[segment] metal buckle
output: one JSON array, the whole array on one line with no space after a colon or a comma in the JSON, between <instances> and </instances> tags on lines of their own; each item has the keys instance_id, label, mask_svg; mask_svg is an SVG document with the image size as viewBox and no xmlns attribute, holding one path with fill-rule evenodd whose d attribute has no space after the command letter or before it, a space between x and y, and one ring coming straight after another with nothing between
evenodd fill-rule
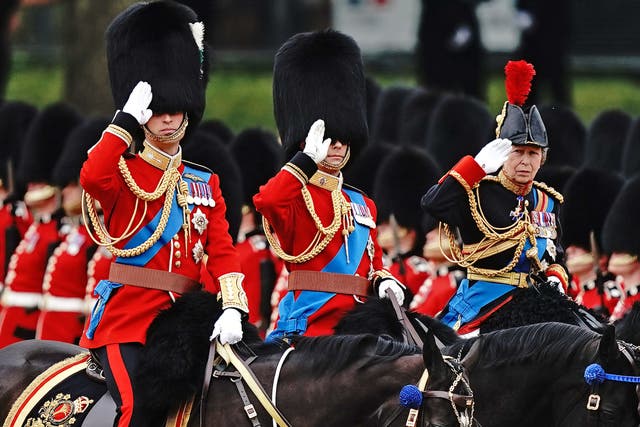
<instances>
[{"instance_id":1,"label":"metal buckle","mask_svg":"<svg viewBox=\"0 0 640 427\"><path fill-rule=\"evenodd\" d=\"M419 410L417 409L410 409L405 426L406 427L415 427L418 417Z\"/></svg>"},{"instance_id":2,"label":"metal buckle","mask_svg":"<svg viewBox=\"0 0 640 427\"><path fill-rule=\"evenodd\" d=\"M593 394L589 395L586 407L589 410L594 410L594 411L599 409L600 401L601 397L597 394Z\"/></svg>"},{"instance_id":3,"label":"metal buckle","mask_svg":"<svg viewBox=\"0 0 640 427\"><path fill-rule=\"evenodd\" d=\"M257 417L257 413L255 410L254 406L251 404L244 406L244 409L247 415L250 419L256 418Z\"/></svg>"}]
</instances>

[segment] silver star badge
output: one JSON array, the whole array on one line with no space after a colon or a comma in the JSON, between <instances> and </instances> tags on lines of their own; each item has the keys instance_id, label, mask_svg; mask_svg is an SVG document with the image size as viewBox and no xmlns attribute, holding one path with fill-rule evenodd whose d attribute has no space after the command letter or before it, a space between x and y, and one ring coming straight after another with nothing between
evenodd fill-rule
<instances>
[{"instance_id":1,"label":"silver star badge","mask_svg":"<svg viewBox=\"0 0 640 427\"><path fill-rule=\"evenodd\" d=\"M194 213L193 213L191 221L197 231L201 236L206 229L209 222L205 214L198 207Z\"/></svg>"},{"instance_id":2,"label":"silver star badge","mask_svg":"<svg viewBox=\"0 0 640 427\"><path fill-rule=\"evenodd\" d=\"M194 246L192 250L193 256L196 263L196 264L200 262L202 259L204 255L204 249L202 244L199 239L196 244Z\"/></svg>"},{"instance_id":3,"label":"silver star badge","mask_svg":"<svg viewBox=\"0 0 640 427\"><path fill-rule=\"evenodd\" d=\"M546 249L549 254L554 261L556 260L557 252L557 250L553 240L549 239L547 239L547 245Z\"/></svg>"}]
</instances>

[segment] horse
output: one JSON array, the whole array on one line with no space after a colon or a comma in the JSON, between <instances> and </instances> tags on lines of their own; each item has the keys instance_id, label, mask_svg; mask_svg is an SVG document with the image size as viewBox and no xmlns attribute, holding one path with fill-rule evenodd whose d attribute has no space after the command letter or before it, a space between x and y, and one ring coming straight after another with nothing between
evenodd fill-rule
<instances>
[{"instance_id":1,"label":"horse","mask_svg":"<svg viewBox=\"0 0 640 427\"><path fill-rule=\"evenodd\" d=\"M293 426L404 426L408 416L417 417L417 426L464 427L472 425L473 397L460 367L462 363L450 357L443 357L428 333L423 350L384 337L367 334L351 336L299 337L294 340L295 350L287 352L286 360L282 359L289 345L284 342L265 343L255 339L258 332L245 322L247 345L238 347L240 356L257 356L249 365L265 390L272 390L276 368L281 367L275 399L277 407ZM137 380L144 392L139 395L146 409L164 415L195 395L193 414L188 426L232 426L251 425L245 410L246 405L237 388L236 381L231 381L223 375L213 378L200 412L198 401L209 344L207 328L203 328L203 315L214 318L222 312L219 303L209 297L204 303L194 296L183 295L171 309L160 314L150 329ZM21 393L45 370L61 360L80 355L86 351L70 344L33 340L17 343L0 350L0 419L4 419ZM429 374L426 389L419 399L404 403L413 409L400 406L399 395L404 386L418 383L425 373ZM246 392L247 397L254 405L257 418L262 425L271 424L272 418L258 402L253 392ZM92 427L111 426L112 419L102 418L101 425L94 423ZM187 312L190 318L176 325L176 319ZM173 330L173 336L162 335L168 329ZM164 369L165 375L159 377L157 369ZM94 381L87 377L80 380L87 382ZM170 365L179 360L180 365ZM193 301L200 301L194 308Z\"/></svg>"},{"instance_id":2,"label":"horse","mask_svg":"<svg viewBox=\"0 0 640 427\"><path fill-rule=\"evenodd\" d=\"M603 367L606 372L618 375L638 375L636 364L640 356L637 348L616 340L613 327L608 327L602 335L587 329L572 325L552 322L512 328L485 334L459 342L444 349L444 354L464 355L464 364L476 402L475 417L483 427L530 426L564 426L636 427L640 421L637 410L638 400L634 384L612 381L590 386L585 380L585 370L590 364L597 363ZM592 395L598 395L598 405L594 404Z\"/></svg>"}]
</instances>

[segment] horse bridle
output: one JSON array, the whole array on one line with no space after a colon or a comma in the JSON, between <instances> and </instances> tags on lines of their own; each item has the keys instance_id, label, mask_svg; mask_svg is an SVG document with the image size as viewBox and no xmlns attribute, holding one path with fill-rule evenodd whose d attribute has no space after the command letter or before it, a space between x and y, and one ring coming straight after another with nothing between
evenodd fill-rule
<instances>
[{"instance_id":1,"label":"horse bridle","mask_svg":"<svg viewBox=\"0 0 640 427\"><path fill-rule=\"evenodd\" d=\"M420 409L424 404L426 399L435 398L448 400L451 404L460 427L470 427L474 420L473 416L474 412L474 396L462 364L458 359L448 356L443 356L444 362L455 376L455 378L448 390L426 390L426 386L429 377L429 373L426 367L417 386L404 386L418 389L421 397L419 405L408 406L405 401L399 406L397 406L381 425L387 427L399 416L405 408L410 408L405 427L415 427L420 417ZM455 390L460 384L464 386L466 394L454 393Z\"/></svg>"}]
</instances>

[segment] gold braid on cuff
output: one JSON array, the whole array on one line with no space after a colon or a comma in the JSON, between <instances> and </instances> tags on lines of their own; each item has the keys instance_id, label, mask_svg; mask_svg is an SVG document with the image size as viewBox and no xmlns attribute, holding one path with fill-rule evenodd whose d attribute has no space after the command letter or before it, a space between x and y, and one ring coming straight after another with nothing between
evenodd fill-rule
<instances>
[{"instance_id":1,"label":"gold braid on cuff","mask_svg":"<svg viewBox=\"0 0 640 427\"><path fill-rule=\"evenodd\" d=\"M245 276L241 273L234 273L236 272L223 275L218 278L220 285L222 301L222 309L231 308L235 308L246 313L249 313L247 297L245 292L242 286L242 282Z\"/></svg>"}]
</instances>

